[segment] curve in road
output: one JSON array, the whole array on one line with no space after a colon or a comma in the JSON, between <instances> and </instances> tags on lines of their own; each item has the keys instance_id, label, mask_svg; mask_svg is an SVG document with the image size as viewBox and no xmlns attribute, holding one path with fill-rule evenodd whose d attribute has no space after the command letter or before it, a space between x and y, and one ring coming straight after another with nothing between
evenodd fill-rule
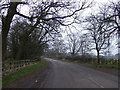
<instances>
[{"instance_id":1,"label":"curve in road","mask_svg":"<svg viewBox=\"0 0 120 90\"><path fill-rule=\"evenodd\" d=\"M114 76L110 74L98 71L93 69L78 65L79 64L76 64L60 61L46 58L48 59L46 59L49 63L49 68L47 76L45 80L42 84L42 87L45 88L118 88L118 77Z\"/></svg>"}]
</instances>

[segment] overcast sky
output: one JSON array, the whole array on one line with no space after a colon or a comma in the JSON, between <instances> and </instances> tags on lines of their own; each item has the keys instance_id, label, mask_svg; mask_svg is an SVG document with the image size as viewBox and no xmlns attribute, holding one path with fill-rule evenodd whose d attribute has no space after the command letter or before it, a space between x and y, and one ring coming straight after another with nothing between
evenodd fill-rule
<instances>
[{"instance_id":1,"label":"overcast sky","mask_svg":"<svg viewBox=\"0 0 120 90\"><path fill-rule=\"evenodd\" d=\"M95 5L93 5L93 7L84 11L84 15L88 15L88 13L90 13L90 12L94 12L94 13L97 12L99 6L103 4L109 3L110 1L117 1L117 0L88 0L90 2L90 1L95 1L96 4ZM114 38L110 48L111 54L112 54L114 55L118 53L118 48L116 47L116 45L115 45L117 41L116 38ZM26 15L30 15L28 13L29 12L29 9L27 5L24 5L24 7L21 7L21 13L26 14ZM66 38L66 34L64 32L62 34L63 35L63 38ZM72 30L73 32L76 32L76 29L75 28L72 28ZM76 27L77 29L80 29L80 26L76 25ZM61 1L70 1L70 0L61 0ZM95 53L96 54L96 51L93 51L93 53ZM63 30L63 32L65 28L62 27ZM86 31L82 31L84 34ZM72 0L72 1L76 1L77 2L77 0ZM41 1L41 0L38 0L38 1ZM44 1L47 1L47 0L44 0ZM58 0L55 0L58 1ZM60 0L59 1L60 1ZM79 0L78 0L79 1ZM81 32L80 32L81 33ZM65 39L64 39L65 40Z\"/></svg>"},{"instance_id":2,"label":"overcast sky","mask_svg":"<svg viewBox=\"0 0 120 90\"><path fill-rule=\"evenodd\" d=\"M84 13L84 15L88 15L89 12L94 12L97 11L98 7L100 4L105 4L105 3L108 3L109 1L112 1L112 0L94 0L97 3L91 9L87 9ZM113 41L110 49L112 54L115 54L118 53L118 48L115 47L115 43L118 41L115 39ZM21 7L21 13L25 14L25 15L29 15L28 11L29 12L29 9L27 5L24 5L23 7ZM72 29L74 33L75 32L75 28ZM63 36L65 36L67 34L63 33ZM67 0L62 0L62 1L67 1ZM88 1L92 1L92 0L88 0ZM113 0L113 1L117 1L117 0ZM75 26L79 28L79 26ZM66 29L62 27L62 29ZM77 1L77 0L74 0L74 1ZM96 53L95 51L93 53ZM40 1L40 0L39 0ZM46 0L45 1L46 1ZM60 0L59 0L60 1ZM69 0L68 0L69 1ZM78 0L79 1L79 0ZM84 32L84 31L83 32Z\"/></svg>"},{"instance_id":3,"label":"overcast sky","mask_svg":"<svg viewBox=\"0 0 120 90\"><path fill-rule=\"evenodd\" d=\"M96 3L93 7L86 10L84 12L83 16L87 16L91 11L93 13L94 11L94 14L96 10L96 13L100 5L108 3L113 0L95 0L94 0ZM118 49L116 45L116 44L118 41L119 40L115 37L114 37L111 43L111 45L109 49L112 55L113 54L114 55L118 53ZM81 25L80 27L80 25L75 25L77 29L77 30L73 27L71 25L71 28L72 32L76 32L75 33L79 31L79 33L86 33L86 31L84 30L80 30ZM65 39L67 34L63 33L62 35L63 35L65 41ZM92 53L96 54L96 51L94 50L93 49ZM116 0L114 0L114 1L118 1ZM63 29L65 29L64 27ZM81 29L82 29L82 28L81 27ZM68 31L69 31L69 30L68 29Z\"/></svg>"}]
</instances>

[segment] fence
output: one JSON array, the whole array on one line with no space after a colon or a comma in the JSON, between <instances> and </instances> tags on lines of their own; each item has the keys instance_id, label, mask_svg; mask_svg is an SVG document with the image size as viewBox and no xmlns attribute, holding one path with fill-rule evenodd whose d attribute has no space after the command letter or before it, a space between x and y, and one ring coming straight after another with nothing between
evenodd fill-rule
<instances>
[{"instance_id":1,"label":"fence","mask_svg":"<svg viewBox=\"0 0 120 90\"><path fill-rule=\"evenodd\" d=\"M101 59L100 62L100 64L108 64L115 65L119 65L120 63L120 59L109 59L111 60L107 59ZM95 60L92 60L91 63L93 64L97 63L97 62L96 58Z\"/></svg>"},{"instance_id":2,"label":"fence","mask_svg":"<svg viewBox=\"0 0 120 90\"><path fill-rule=\"evenodd\" d=\"M11 61L3 62L2 65L2 74L5 75L6 75L10 72L16 71L21 69L22 68L26 67L27 66L34 65L32 64L36 64L41 61L37 60L20 60L18 61Z\"/></svg>"},{"instance_id":3,"label":"fence","mask_svg":"<svg viewBox=\"0 0 120 90\"><path fill-rule=\"evenodd\" d=\"M75 57L71 56L67 56L66 58L65 56L65 60L73 61L77 61L81 63L85 63L94 64L98 64L98 60L96 59L98 58L94 58L87 56L82 57L84 56L73 56ZM104 65L117 65L117 67L120 63L120 59L111 59L113 58L109 59L105 58L100 58L100 63L99 64Z\"/></svg>"}]
</instances>

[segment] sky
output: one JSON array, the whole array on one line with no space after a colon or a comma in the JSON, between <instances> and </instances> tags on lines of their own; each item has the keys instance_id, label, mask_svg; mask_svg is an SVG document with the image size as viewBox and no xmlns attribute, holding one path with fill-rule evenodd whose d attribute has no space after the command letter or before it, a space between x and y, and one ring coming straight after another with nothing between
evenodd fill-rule
<instances>
[{"instance_id":1,"label":"sky","mask_svg":"<svg viewBox=\"0 0 120 90\"><path fill-rule=\"evenodd\" d=\"M97 11L97 8L98 8L99 4L105 4L105 3L108 3L109 1L112 1L112 0L94 0L95 2L98 3L98 4L96 4L92 7L92 9L88 9L84 12L84 15L88 15L89 12L93 12L93 11L95 12L95 11ZM112 42L111 48L110 48L112 54L115 54L118 53L118 49L115 47L115 42L117 42L117 40L114 38L113 42ZM28 11L29 12L29 7L27 5L24 5L23 7L18 6L21 8L21 12L22 14L29 15ZM74 28L72 29L74 33L76 30ZM63 33L63 36L65 37L66 34L65 33ZM70 0L62 0L62 1L70 1ZM94 50L93 53L97 53ZM77 1L77 0L72 0L72 1ZM88 0L88 1L92 1L92 0ZM79 28L79 26L75 26ZM62 27L62 29L66 29ZM47 1L47 0L44 0L44 1ZM114 1L117 1L117 0L114 0ZM84 31L83 32L84 33ZM40 0L39 0L40 1ZM60 0L59 0L60 1ZM78 0L79 1L79 0Z\"/></svg>"},{"instance_id":2,"label":"sky","mask_svg":"<svg viewBox=\"0 0 120 90\"><path fill-rule=\"evenodd\" d=\"M114 37L111 44L110 49L111 54L113 54L114 55L118 53L118 48L116 47L116 43L119 41L115 38L117 37ZM103 4L108 3L111 1L119 1L117 0L93 0L99 4L95 4L97 5L93 7L92 10L92 11L96 11L94 10L96 9L100 6L99 5ZM94 9L94 7L95 7L95 8Z\"/></svg>"},{"instance_id":3,"label":"sky","mask_svg":"<svg viewBox=\"0 0 120 90\"><path fill-rule=\"evenodd\" d=\"M85 16L83 15L87 16L91 11L93 13L94 10L94 14L96 10L96 13L99 6L100 5L102 4L109 3L109 1L113 1L111 0L93 0L98 4L95 4L92 8L85 10L84 14L82 15ZM112 55L114 55L118 53L118 47L117 49L116 44L118 41L115 36L112 40L111 45L109 48L110 51ZM74 32L79 31L74 28L75 27L70 27L72 28L72 32ZM80 28L81 26L76 25L76 28L80 30ZM84 30L78 32L82 33L86 33L86 31ZM67 38L66 37L66 34L62 33L64 34L62 34L64 38L63 39ZM96 55L97 54L95 49L94 51L93 49L92 53L94 53ZM116 0L114 0L114 1L118 1ZM81 27L81 29L82 29L82 28Z\"/></svg>"}]
</instances>

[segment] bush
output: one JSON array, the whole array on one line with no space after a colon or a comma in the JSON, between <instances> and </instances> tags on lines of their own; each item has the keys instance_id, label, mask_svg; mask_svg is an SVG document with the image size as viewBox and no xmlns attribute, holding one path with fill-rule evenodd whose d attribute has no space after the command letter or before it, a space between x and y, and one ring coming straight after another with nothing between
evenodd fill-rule
<instances>
[{"instance_id":1,"label":"bush","mask_svg":"<svg viewBox=\"0 0 120 90\"><path fill-rule=\"evenodd\" d=\"M39 56L37 56L33 59L40 61L41 61L41 57Z\"/></svg>"},{"instance_id":2,"label":"bush","mask_svg":"<svg viewBox=\"0 0 120 90\"><path fill-rule=\"evenodd\" d=\"M68 56L64 59L68 60L73 61L78 61L84 63L91 63L93 59L91 55L87 54L83 55L79 55L73 56Z\"/></svg>"}]
</instances>

